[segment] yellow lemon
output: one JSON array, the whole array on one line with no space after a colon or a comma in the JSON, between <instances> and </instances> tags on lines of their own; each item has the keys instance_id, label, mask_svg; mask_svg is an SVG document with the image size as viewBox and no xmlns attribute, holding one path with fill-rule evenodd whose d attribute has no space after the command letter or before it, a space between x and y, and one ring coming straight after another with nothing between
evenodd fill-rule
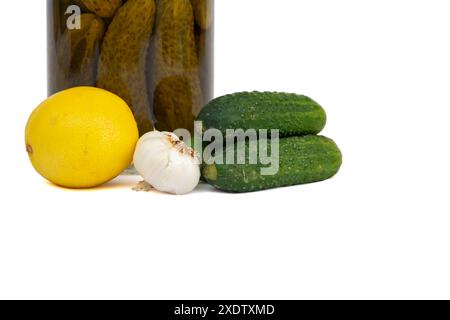
<instances>
[{"instance_id":1,"label":"yellow lemon","mask_svg":"<svg viewBox=\"0 0 450 320\"><path fill-rule=\"evenodd\" d=\"M91 87L78 87L63 91L52 96L38 106L30 116L26 129L26 149L34 167L43 177L60 186L71 188L87 188L97 186L109 181L117 176L131 164L134 151L139 136L136 122L128 105L119 97L107 91Z\"/></svg>"}]
</instances>

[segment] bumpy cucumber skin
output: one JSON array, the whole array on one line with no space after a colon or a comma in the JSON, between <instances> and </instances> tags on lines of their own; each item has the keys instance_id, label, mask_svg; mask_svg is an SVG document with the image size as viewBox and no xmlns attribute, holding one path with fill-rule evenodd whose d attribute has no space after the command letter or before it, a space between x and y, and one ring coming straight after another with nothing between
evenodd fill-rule
<instances>
[{"instance_id":1,"label":"bumpy cucumber skin","mask_svg":"<svg viewBox=\"0 0 450 320\"><path fill-rule=\"evenodd\" d=\"M146 70L149 45L154 23L156 7L154 0L128 0L117 12L106 33L101 50L98 73L97 86L116 94L126 101L132 110L138 125L140 136L154 129L150 104L150 94L148 90Z\"/></svg>"},{"instance_id":2,"label":"bumpy cucumber skin","mask_svg":"<svg viewBox=\"0 0 450 320\"><path fill-rule=\"evenodd\" d=\"M100 17L105 18L111 18L122 4L122 0L77 0L78 3L84 8L94 13Z\"/></svg>"},{"instance_id":3,"label":"bumpy cucumber skin","mask_svg":"<svg viewBox=\"0 0 450 320\"><path fill-rule=\"evenodd\" d=\"M326 125L327 117L323 108L316 102L305 96L295 94L271 92L242 92L229 95L223 96L213 100L204 107L200 113L197 120L203 122L203 126L204 130L213 128L219 130L225 135L227 129L242 129L246 130L251 129L276 129L280 130L280 137L296 136L320 133Z\"/></svg>"},{"instance_id":4,"label":"bumpy cucumber skin","mask_svg":"<svg viewBox=\"0 0 450 320\"><path fill-rule=\"evenodd\" d=\"M171 131L182 128L192 130L195 118L202 106L202 92L199 73L199 63L196 48L194 29L194 14L190 0L157 0L157 14L155 32L153 42L151 74L152 72L153 104L153 108L156 119L156 129L163 131Z\"/></svg>"},{"instance_id":5,"label":"bumpy cucumber skin","mask_svg":"<svg viewBox=\"0 0 450 320\"><path fill-rule=\"evenodd\" d=\"M292 137L280 139L280 164L279 171L276 175L270 176L265 176L261 175L261 169L268 166L259 164L255 165L246 164L242 165L236 164L232 165L222 164L204 165L202 170L204 179L210 184L216 188L223 191L233 193L242 193L310 183L326 180L334 176L339 170L342 164L342 155L338 147L334 141L326 137L310 135L302 137Z\"/></svg>"}]
</instances>

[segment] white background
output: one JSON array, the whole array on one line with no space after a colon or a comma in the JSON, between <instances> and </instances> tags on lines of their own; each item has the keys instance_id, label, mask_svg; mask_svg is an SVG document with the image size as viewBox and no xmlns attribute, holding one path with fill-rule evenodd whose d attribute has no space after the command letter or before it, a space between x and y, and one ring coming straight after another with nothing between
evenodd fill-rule
<instances>
[{"instance_id":1,"label":"white background","mask_svg":"<svg viewBox=\"0 0 450 320\"><path fill-rule=\"evenodd\" d=\"M46 34L45 1L3 1L1 9L0 92L1 167L3 172L0 189L0 298L71 298L204 299L227 298L242 299L389 298L450 298L450 216L449 195L450 35L449 2L444 0L311 1L289 0L216 0L216 95L245 90L279 90L306 94L321 103L329 114L329 123L324 133L337 141L345 155L345 163L339 175L327 182L250 194L232 195L215 192L205 185L189 196L178 197L153 193L136 193L129 190L139 178L120 178L102 188L86 191L68 191L51 186L35 173L28 161L23 140L24 128L29 114L46 96Z\"/></svg>"}]
</instances>

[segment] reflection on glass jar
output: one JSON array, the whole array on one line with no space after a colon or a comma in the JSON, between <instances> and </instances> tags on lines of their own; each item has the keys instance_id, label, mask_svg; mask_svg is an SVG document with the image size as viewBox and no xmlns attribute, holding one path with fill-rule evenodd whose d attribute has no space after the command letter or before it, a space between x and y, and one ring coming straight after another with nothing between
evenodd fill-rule
<instances>
[{"instance_id":1,"label":"reflection on glass jar","mask_svg":"<svg viewBox=\"0 0 450 320\"><path fill-rule=\"evenodd\" d=\"M137 122L141 135L153 129L168 131L184 128L192 131L194 119L204 105L212 99L213 93L214 0L47 0L48 12L48 85L49 95L65 89L77 86L96 86L115 93L125 100L132 110Z\"/></svg>"}]
</instances>

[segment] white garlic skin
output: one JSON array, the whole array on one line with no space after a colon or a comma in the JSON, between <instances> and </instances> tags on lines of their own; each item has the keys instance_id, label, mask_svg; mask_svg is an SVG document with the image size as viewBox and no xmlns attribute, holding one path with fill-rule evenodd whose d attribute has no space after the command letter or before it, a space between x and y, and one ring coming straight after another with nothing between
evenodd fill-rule
<instances>
[{"instance_id":1,"label":"white garlic skin","mask_svg":"<svg viewBox=\"0 0 450 320\"><path fill-rule=\"evenodd\" d=\"M145 181L152 185L156 190L172 194L181 195L189 193L195 189L199 183L201 174L199 161L195 151L189 148L172 133L166 132L153 131L144 135L138 142L134 156L134 165L139 174L143 177Z\"/></svg>"}]
</instances>

